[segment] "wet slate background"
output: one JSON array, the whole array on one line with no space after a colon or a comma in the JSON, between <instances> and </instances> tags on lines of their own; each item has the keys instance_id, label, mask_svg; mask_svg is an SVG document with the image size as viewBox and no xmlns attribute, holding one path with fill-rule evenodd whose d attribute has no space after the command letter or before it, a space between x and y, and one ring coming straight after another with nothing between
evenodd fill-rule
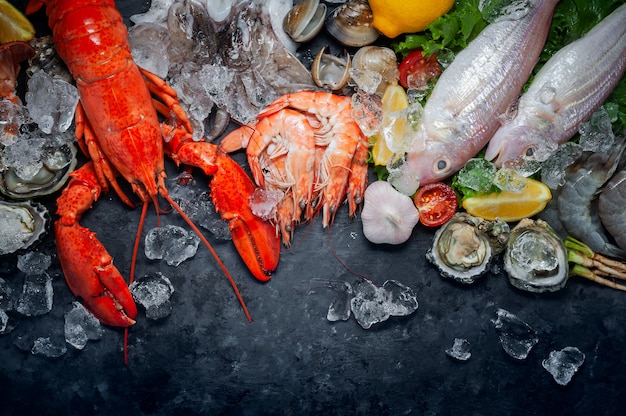
<instances>
[{"instance_id":1,"label":"wet slate background","mask_svg":"<svg viewBox=\"0 0 626 416\"><path fill-rule=\"evenodd\" d=\"M269 283L256 282L247 272L230 243L214 241L215 248L235 278L255 322L247 323L227 281L205 249L176 268L140 256L137 276L161 271L175 286L172 315L160 321L146 320L142 310L130 334L130 364L122 363L122 331L106 327L102 340L90 342L81 352L67 344L68 352L57 359L34 355L15 346L16 338L29 341L42 335L61 340L64 314L74 300L63 280L51 235L35 249L54 257L49 273L54 277L54 309L47 315L29 318L11 315L19 324L12 333L0 336L0 414L131 414L164 415L185 411L191 414L377 414L381 415L588 414L617 414L626 380L623 352L626 335L626 294L573 278L561 292L549 294L528 294L512 287L504 274L489 274L472 286L462 286L441 278L424 257L434 231L418 226L409 242L399 247L374 246L364 239L360 219L349 219L343 206L330 230L323 230L319 219L297 230L292 248L283 250L279 268ZM336 296L328 282L359 280L351 271L368 276L380 285L389 278L398 280L416 290L420 308L411 316L393 319L365 331L354 320L332 323L326 320L327 309ZM116 265L127 276L139 212L123 207L116 195L106 195L84 219L114 255ZM500 346L492 321L498 308L507 309L534 327L540 339L526 360L518 361L508 356ZM551 351L574 345L587 355L585 362L568 386L559 386L541 364ZM0 276L17 289L25 277L16 267L16 256L0 257ZM468 362L458 362L445 355L456 337L470 340L472 356ZM127 16L147 7L148 2L118 2ZM177 215L162 216L163 223L185 226ZM156 219L151 210L146 228L155 227ZM206 179L198 177L197 187L206 186ZM171 164L167 164L171 177L177 173ZM54 212L53 200L44 200L49 207Z\"/></svg>"}]
</instances>

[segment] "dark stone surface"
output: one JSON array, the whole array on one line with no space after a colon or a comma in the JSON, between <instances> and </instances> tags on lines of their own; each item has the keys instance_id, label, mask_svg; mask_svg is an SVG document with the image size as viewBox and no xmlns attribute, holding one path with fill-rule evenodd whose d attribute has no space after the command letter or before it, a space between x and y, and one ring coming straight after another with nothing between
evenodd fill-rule
<instances>
[{"instance_id":1,"label":"dark stone surface","mask_svg":"<svg viewBox=\"0 0 626 416\"><path fill-rule=\"evenodd\" d=\"M504 273L487 275L472 286L462 286L440 277L424 256L434 231L418 226L409 242L397 247L374 246L364 239L360 219L349 219L343 206L330 230L323 230L319 219L297 228L292 248L283 250L279 267L269 283L259 283L249 275L230 242L211 241L238 284L254 321L248 324L229 284L205 248L200 247L196 256L175 268L141 255L137 267L137 276L160 271L176 286L171 317L151 322L141 312L129 335L129 365L122 364L122 331L106 327L102 340L89 342L82 352L67 344L67 353L57 359L34 355L15 346L18 339L27 344L41 335L62 341L63 315L74 300L62 277L51 234L36 250L53 256L54 308L48 315L29 318L10 313L19 326L0 340L0 415L179 414L221 414L432 415L539 414L562 415L584 414L613 415L621 408L626 379L623 349L626 338L626 294L573 278L562 291L550 294L529 294L511 287ZM394 318L365 331L354 320L332 323L326 320L327 309L336 295L330 287L330 281L355 281L360 278L349 271L368 276L379 284L393 278L416 290L420 308L408 317ZM109 249L122 273L128 276L132 247L140 212L123 207L116 195L105 195L84 219ZM529 324L541 338L526 360L516 361L502 350L492 322L498 308L507 309ZM587 358L568 386L559 386L540 364L550 352L567 346L577 346ZM0 276L18 289L25 276L16 269L16 256L0 257ZM457 337L470 340L472 357L466 362L455 361L445 354ZM185 226L177 215L162 215L161 223ZM146 230L156 225L154 210L149 212ZM198 187L207 186L204 178L198 178ZM175 175L172 164L167 164L171 176ZM54 213L53 201L45 201Z\"/></svg>"}]
</instances>

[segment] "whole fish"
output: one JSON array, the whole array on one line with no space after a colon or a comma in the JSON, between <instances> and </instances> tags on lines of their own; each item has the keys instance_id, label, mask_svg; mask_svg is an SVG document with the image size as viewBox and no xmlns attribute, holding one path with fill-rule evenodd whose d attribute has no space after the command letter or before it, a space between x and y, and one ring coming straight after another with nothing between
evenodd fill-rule
<instances>
[{"instance_id":1,"label":"whole fish","mask_svg":"<svg viewBox=\"0 0 626 416\"><path fill-rule=\"evenodd\" d=\"M413 194L418 186L442 180L456 172L485 146L500 124L499 118L517 98L537 61L546 39L554 9L559 0L529 0L527 8L499 17L485 28L454 60L443 72L424 108L423 116L414 143L398 173L398 182L391 181L401 192Z\"/></svg>"},{"instance_id":2,"label":"whole fish","mask_svg":"<svg viewBox=\"0 0 626 416\"><path fill-rule=\"evenodd\" d=\"M584 36L566 46L553 55L539 71L526 92L520 97L517 113L511 121L505 124L495 133L488 146L485 157L489 160L494 160L496 166L515 167L524 159L543 161L555 150L558 145L569 140L578 130L579 125L590 117L606 99L622 77L626 68L626 3L604 19Z\"/></svg>"}]
</instances>

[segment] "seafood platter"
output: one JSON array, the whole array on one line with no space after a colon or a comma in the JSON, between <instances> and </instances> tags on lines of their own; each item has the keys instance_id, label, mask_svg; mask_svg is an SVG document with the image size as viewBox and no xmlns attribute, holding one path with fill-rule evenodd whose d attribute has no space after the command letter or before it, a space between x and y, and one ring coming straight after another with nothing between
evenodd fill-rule
<instances>
[{"instance_id":1,"label":"seafood platter","mask_svg":"<svg viewBox=\"0 0 626 416\"><path fill-rule=\"evenodd\" d=\"M0 409L0 414L251 414L397 415L402 414L617 414L626 382L626 365L622 353L626 332L626 8L624 0L460 0L408 2L372 0L105 0L0 0Z\"/></svg>"}]
</instances>

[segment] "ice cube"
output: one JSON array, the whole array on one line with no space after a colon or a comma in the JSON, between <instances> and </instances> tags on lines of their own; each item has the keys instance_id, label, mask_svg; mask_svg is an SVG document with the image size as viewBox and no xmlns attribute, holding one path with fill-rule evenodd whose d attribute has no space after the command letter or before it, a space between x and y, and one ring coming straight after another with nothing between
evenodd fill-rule
<instances>
[{"instance_id":1,"label":"ice cube","mask_svg":"<svg viewBox=\"0 0 626 416\"><path fill-rule=\"evenodd\" d=\"M386 303L389 309L390 316L405 316L411 314L418 308L418 304L415 292L409 287L395 280L387 280L382 287L386 293Z\"/></svg>"},{"instance_id":2,"label":"ice cube","mask_svg":"<svg viewBox=\"0 0 626 416\"><path fill-rule=\"evenodd\" d=\"M450 348L445 350L446 354L455 359L461 361L467 361L471 356L470 348L470 344L468 340L460 338L455 338L453 346Z\"/></svg>"},{"instance_id":3,"label":"ice cube","mask_svg":"<svg viewBox=\"0 0 626 416\"><path fill-rule=\"evenodd\" d=\"M0 308L0 335L2 335L10 333L15 327L15 325L11 322L12 320L8 315L5 310Z\"/></svg>"},{"instance_id":4,"label":"ice cube","mask_svg":"<svg viewBox=\"0 0 626 416\"><path fill-rule=\"evenodd\" d=\"M51 337L38 337L34 342L31 352L35 355L42 355L46 357L52 358L56 358L63 355L68 351L64 343L57 342L52 340Z\"/></svg>"},{"instance_id":5,"label":"ice cube","mask_svg":"<svg viewBox=\"0 0 626 416\"><path fill-rule=\"evenodd\" d=\"M379 86L383 79L382 75L379 72L365 69L359 69L351 67L349 69L349 73L351 78L359 89L368 94L375 94Z\"/></svg>"},{"instance_id":6,"label":"ice cube","mask_svg":"<svg viewBox=\"0 0 626 416\"><path fill-rule=\"evenodd\" d=\"M132 56L136 64L164 79L167 77L170 63L168 52L170 40L170 36L167 27L153 23L143 23L132 26L128 32Z\"/></svg>"},{"instance_id":7,"label":"ice cube","mask_svg":"<svg viewBox=\"0 0 626 416\"><path fill-rule=\"evenodd\" d=\"M580 138L579 143L583 150L584 151L601 152L605 152L611 149L615 139L609 114L604 107L600 107L590 118L587 122L582 123L579 128Z\"/></svg>"},{"instance_id":8,"label":"ice cube","mask_svg":"<svg viewBox=\"0 0 626 416\"><path fill-rule=\"evenodd\" d=\"M548 357L542 361L542 365L553 377L556 382L560 385L567 385L583 363L585 359L585 354L575 347L568 346L559 351L551 351Z\"/></svg>"},{"instance_id":9,"label":"ice cube","mask_svg":"<svg viewBox=\"0 0 626 416\"><path fill-rule=\"evenodd\" d=\"M168 265L177 266L184 261L192 257L196 254L200 239L195 233L189 232L182 227L171 225L167 225L162 227L155 227L148 232L145 238L145 254L148 259L162 259L166 261Z\"/></svg>"},{"instance_id":10,"label":"ice cube","mask_svg":"<svg viewBox=\"0 0 626 416\"><path fill-rule=\"evenodd\" d=\"M353 286L354 292L354 296L351 300L351 310L356 320L364 329L368 329L373 325L384 321L388 319L390 315L389 310L384 307L385 299L384 290L376 286L370 281L366 279L362 279Z\"/></svg>"},{"instance_id":11,"label":"ice cube","mask_svg":"<svg viewBox=\"0 0 626 416\"><path fill-rule=\"evenodd\" d=\"M26 94L26 106L31 117L38 125L43 132L49 134L53 131L60 132L66 131L70 126L73 120L76 107L79 98L77 89L72 85L60 79L51 77L43 71L38 71L28 80L28 91Z\"/></svg>"},{"instance_id":12,"label":"ice cube","mask_svg":"<svg viewBox=\"0 0 626 416\"><path fill-rule=\"evenodd\" d=\"M29 252L23 255L18 255L18 259L17 264L18 269L28 275L42 275L50 267L51 263L51 257L43 253L37 252Z\"/></svg>"},{"instance_id":13,"label":"ice cube","mask_svg":"<svg viewBox=\"0 0 626 416\"><path fill-rule=\"evenodd\" d=\"M284 192L277 190L268 190L260 188L257 188L249 198L250 208L254 215L266 220L271 220L275 219L277 206L284 196Z\"/></svg>"},{"instance_id":14,"label":"ice cube","mask_svg":"<svg viewBox=\"0 0 626 416\"><path fill-rule=\"evenodd\" d=\"M89 340L96 340L101 338L104 332L99 321L94 315L90 313L78 302L72 302L73 309L65 313L64 332L66 342L75 348L80 350L84 349Z\"/></svg>"},{"instance_id":15,"label":"ice cube","mask_svg":"<svg viewBox=\"0 0 626 416\"><path fill-rule=\"evenodd\" d=\"M386 281L382 287L377 287L371 280L363 279L352 285L353 296L350 302L351 311L357 321L364 329L368 329L374 324L382 322L386 320L391 316L402 316L409 315L417 309L418 304L413 290L402 284L393 280Z\"/></svg>"},{"instance_id":16,"label":"ice cube","mask_svg":"<svg viewBox=\"0 0 626 416\"><path fill-rule=\"evenodd\" d=\"M582 145L572 142L566 142L558 147L557 149L548 159L541 163L541 181L551 189L557 189L565 183L566 169L569 166L579 159L582 153Z\"/></svg>"},{"instance_id":17,"label":"ice cube","mask_svg":"<svg viewBox=\"0 0 626 416\"><path fill-rule=\"evenodd\" d=\"M36 275L26 275L21 294L18 300L17 311L22 314L28 316L36 316L45 314L51 311L53 304L53 296L52 277L46 273Z\"/></svg>"},{"instance_id":18,"label":"ice cube","mask_svg":"<svg viewBox=\"0 0 626 416\"><path fill-rule=\"evenodd\" d=\"M13 291L6 281L0 277L0 309L7 311L13 309L13 304L12 293Z\"/></svg>"},{"instance_id":19,"label":"ice cube","mask_svg":"<svg viewBox=\"0 0 626 416\"><path fill-rule=\"evenodd\" d=\"M516 359L521 360L526 359L530 351L539 341L535 331L529 325L507 310L502 309L498 309L496 313L497 318L492 321L498 334L501 345L507 354Z\"/></svg>"},{"instance_id":20,"label":"ice cube","mask_svg":"<svg viewBox=\"0 0 626 416\"><path fill-rule=\"evenodd\" d=\"M337 296L329 306L327 314L327 320L332 322L341 321L339 320L346 321L350 318L351 310L351 301L353 294L352 286L347 282L331 282L331 287L337 292Z\"/></svg>"},{"instance_id":21,"label":"ice cube","mask_svg":"<svg viewBox=\"0 0 626 416\"><path fill-rule=\"evenodd\" d=\"M457 177L458 184L476 191L483 192L489 191L493 184L495 175L497 169L493 163L481 158L472 158L459 170Z\"/></svg>"},{"instance_id":22,"label":"ice cube","mask_svg":"<svg viewBox=\"0 0 626 416\"><path fill-rule=\"evenodd\" d=\"M357 123L365 136L370 137L374 135L379 131L382 118L382 101L380 97L374 94L369 94L362 91L358 91L351 96L352 102L351 113L352 117Z\"/></svg>"},{"instance_id":23,"label":"ice cube","mask_svg":"<svg viewBox=\"0 0 626 416\"><path fill-rule=\"evenodd\" d=\"M169 316L173 310L170 302L170 298L174 291L174 287L169 279L158 272L154 275L147 275L137 280L131 284L130 289L136 301L142 305L146 310L146 317L155 320Z\"/></svg>"}]
</instances>

